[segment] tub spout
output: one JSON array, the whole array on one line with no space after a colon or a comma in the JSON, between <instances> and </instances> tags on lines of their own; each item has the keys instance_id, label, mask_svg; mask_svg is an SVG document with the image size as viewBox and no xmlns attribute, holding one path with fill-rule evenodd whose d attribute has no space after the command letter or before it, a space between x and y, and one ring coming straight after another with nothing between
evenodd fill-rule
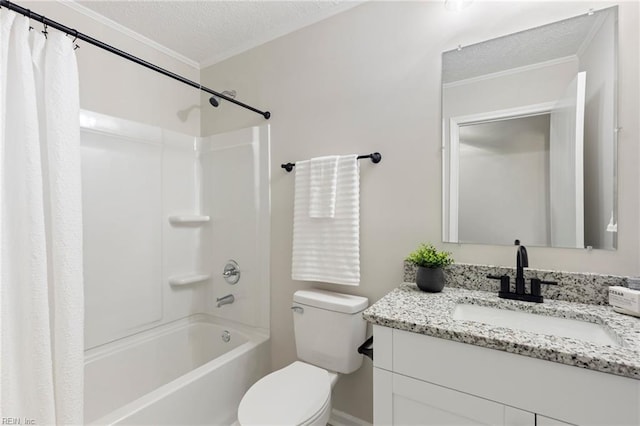
<instances>
[{"instance_id":1,"label":"tub spout","mask_svg":"<svg viewBox=\"0 0 640 426\"><path fill-rule=\"evenodd\" d=\"M217 307L220 307L224 305L233 303L235 300L234 296L231 294L224 296L216 299L217 305Z\"/></svg>"}]
</instances>

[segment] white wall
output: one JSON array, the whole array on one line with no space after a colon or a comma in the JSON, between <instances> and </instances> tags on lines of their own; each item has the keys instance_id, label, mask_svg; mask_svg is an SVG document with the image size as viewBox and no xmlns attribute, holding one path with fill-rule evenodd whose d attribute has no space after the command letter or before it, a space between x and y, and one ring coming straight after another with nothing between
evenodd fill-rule
<instances>
[{"instance_id":1,"label":"white wall","mask_svg":"<svg viewBox=\"0 0 640 426\"><path fill-rule=\"evenodd\" d=\"M584 13L588 8L614 4L594 2L475 2L460 14L444 10L443 2L375 2L370 2L226 60L202 71L202 84L236 89L240 100L271 111L272 196L271 243L271 327L273 368L281 367L296 359L290 305L293 292L312 284L290 280L294 176L281 170L279 164L329 154L382 152L381 164L361 163L361 286L353 289L326 284L324 288L364 295L373 302L398 285L402 276L402 259L422 241L430 241L453 252L456 261L512 266L516 258L512 247L441 243L441 52L465 45ZM624 130L620 135L619 162L620 200L618 251L536 248L529 249L530 266L538 268L630 274L640 273L638 202L640 191L637 163L639 159L638 99L639 3L620 2L619 94L619 121ZM367 360L360 371L340 379L334 391L335 408L370 421L372 416L371 365ZM262 123L261 116L224 103L219 109L203 108L202 134L211 134Z\"/></svg>"},{"instance_id":2,"label":"white wall","mask_svg":"<svg viewBox=\"0 0 640 426\"><path fill-rule=\"evenodd\" d=\"M526 245L545 246L550 243L549 202L549 114L464 126L460 130L459 181L458 241L464 243L476 243L513 245L515 239L519 239ZM481 133L480 141L473 141L473 132Z\"/></svg>"},{"instance_id":3,"label":"white wall","mask_svg":"<svg viewBox=\"0 0 640 426\"><path fill-rule=\"evenodd\" d=\"M198 137L200 129L200 113L199 91L155 72L123 59L85 42L79 41L80 48L76 52L79 70L80 90L80 106L84 109L155 126ZM28 1L20 4L38 13L88 35L194 81L199 80L199 71L197 67L187 64L124 32L119 28L106 24L77 11L72 2L54 1ZM43 27L38 23L33 23L34 27L39 30Z\"/></svg>"}]
</instances>

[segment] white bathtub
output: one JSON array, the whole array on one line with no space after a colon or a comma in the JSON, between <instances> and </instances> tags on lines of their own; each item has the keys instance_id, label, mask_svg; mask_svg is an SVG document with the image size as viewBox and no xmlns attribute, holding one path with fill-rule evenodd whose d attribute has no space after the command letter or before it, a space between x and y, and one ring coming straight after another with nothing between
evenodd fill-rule
<instances>
[{"instance_id":1,"label":"white bathtub","mask_svg":"<svg viewBox=\"0 0 640 426\"><path fill-rule=\"evenodd\" d=\"M171 425L229 425L236 420L238 405L245 391L256 381L268 372L268 353L266 345L268 336L264 333L236 325L232 327L212 317L197 315L175 322L87 351L85 358L85 423L100 424ZM231 337L229 342L225 342L222 336L228 331Z\"/></svg>"}]
</instances>

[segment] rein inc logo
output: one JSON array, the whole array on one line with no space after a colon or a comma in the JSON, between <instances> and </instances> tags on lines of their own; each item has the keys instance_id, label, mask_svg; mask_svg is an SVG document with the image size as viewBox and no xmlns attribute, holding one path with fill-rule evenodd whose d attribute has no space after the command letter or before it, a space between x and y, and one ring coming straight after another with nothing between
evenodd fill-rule
<instances>
[{"instance_id":1,"label":"rein inc logo","mask_svg":"<svg viewBox=\"0 0 640 426\"><path fill-rule=\"evenodd\" d=\"M0 418L0 424L3 425L36 425L35 419L28 418L24 417L23 418L17 417L4 417Z\"/></svg>"}]
</instances>

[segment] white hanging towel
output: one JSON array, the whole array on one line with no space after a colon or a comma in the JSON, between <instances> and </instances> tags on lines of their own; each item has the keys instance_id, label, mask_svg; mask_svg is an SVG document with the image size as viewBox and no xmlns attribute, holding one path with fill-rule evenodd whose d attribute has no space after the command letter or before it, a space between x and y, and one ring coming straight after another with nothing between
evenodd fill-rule
<instances>
[{"instance_id":1,"label":"white hanging towel","mask_svg":"<svg viewBox=\"0 0 640 426\"><path fill-rule=\"evenodd\" d=\"M360 280L359 239L359 169L356 155L338 156L337 167L335 210L332 218L324 217L318 218L310 217L310 160L296 162L292 267L292 279L296 280L325 282L348 285L359 285Z\"/></svg>"},{"instance_id":2,"label":"white hanging towel","mask_svg":"<svg viewBox=\"0 0 640 426\"><path fill-rule=\"evenodd\" d=\"M309 193L310 197L309 206L309 216L313 218L331 218L335 217L336 192L337 182L337 174L338 156L315 157L310 160L310 172Z\"/></svg>"}]
</instances>

